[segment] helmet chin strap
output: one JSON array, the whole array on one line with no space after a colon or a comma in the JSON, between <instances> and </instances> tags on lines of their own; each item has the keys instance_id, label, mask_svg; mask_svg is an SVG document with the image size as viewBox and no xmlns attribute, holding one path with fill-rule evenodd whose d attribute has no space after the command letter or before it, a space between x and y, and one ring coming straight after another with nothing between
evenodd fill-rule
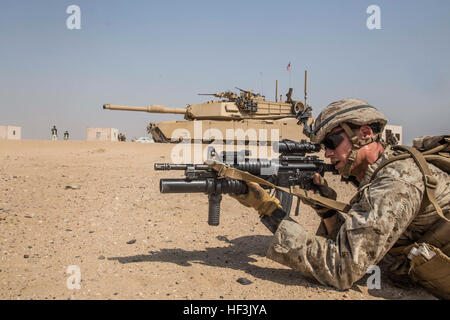
<instances>
[{"instance_id":1,"label":"helmet chin strap","mask_svg":"<svg viewBox=\"0 0 450 320\"><path fill-rule=\"evenodd\" d=\"M362 146L366 145L379 140L381 134L376 134L369 138L370 139L360 140L350 127L349 127L347 123L341 123L340 125L344 130L350 138L352 145L352 149L347 159L347 162L345 166L338 171L345 178L349 178L352 168L353 164L356 159L358 151Z\"/></svg>"}]
</instances>

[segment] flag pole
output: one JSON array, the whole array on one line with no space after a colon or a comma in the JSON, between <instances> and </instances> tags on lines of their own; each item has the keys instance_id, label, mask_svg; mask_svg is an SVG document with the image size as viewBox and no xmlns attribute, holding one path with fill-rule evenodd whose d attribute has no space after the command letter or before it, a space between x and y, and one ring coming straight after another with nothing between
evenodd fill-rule
<instances>
[{"instance_id":1,"label":"flag pole","mask_svg":"<svg viewBox=\"0 0 450 320\"><path fill-rule=\"evenodd\" d=\"M307 106L307 70L305 70L304 88L304 105L306 109Z\"/></svg>"},{"instance_id":2,"label":"flag pole","mask_svg":"<svg viewBox=\"0 0 450 320\"><path fill-rule=\"evenodd\" d=\"M291 82L291 68L289 71L289 88L291 88L292 87Z\"/></svg>"},{"instance_id":3,"label":"flag pole","mask_svg":"<svg viewBox=\"0 0 450 320\"><path fill-rule=\"evenodd\" d=\"M291 63L290 61L287 67L287 71L289 72L289 88L291 88Z\"/></svg>"}]
</instances>

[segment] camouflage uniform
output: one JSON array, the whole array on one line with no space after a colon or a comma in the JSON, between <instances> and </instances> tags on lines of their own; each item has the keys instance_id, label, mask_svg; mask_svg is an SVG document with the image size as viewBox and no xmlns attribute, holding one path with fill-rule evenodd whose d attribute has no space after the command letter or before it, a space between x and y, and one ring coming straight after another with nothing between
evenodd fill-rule
<instances>
[{"instance_id":1,"label":"camouflage uniform","mask_svg":"<svg viewBox=\"0 0 450 320\"><path fill-rule=\"evenodd\" d=\"M314 278L321 283L341 289L347 289L364 276L370 267L379 263L392 247L412 243L420 238L431 226L447 222L439 217L431 205L421 208L424 191L423 175L412 159L395 161L382 168L370 182L372 174L382 161L392 156L395 152L388 147L376 162L370 165L358 188L358 193L351 201L352 208L347 215L339 214L339 222L333 233L326 238L306 232L303 227L289 218L282 221L267 252L268 258L290 267L306 276ZM450 210L450 180L449 175L433 165L429 164L430 170L439 183L435 192L437 201L447 218Z\"/></svg>"}]
</instances>

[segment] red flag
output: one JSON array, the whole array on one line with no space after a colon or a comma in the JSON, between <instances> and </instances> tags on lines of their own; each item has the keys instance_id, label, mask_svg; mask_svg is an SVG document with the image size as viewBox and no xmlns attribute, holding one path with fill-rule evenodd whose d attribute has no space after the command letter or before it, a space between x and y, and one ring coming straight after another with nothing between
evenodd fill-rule
<instances>
[{"instance_id":1,"label":"red flag","mask_svg":"<svg viewBox=\"0 0 450 320\"><path fill-rule=\"evenodd\" d=\"M287 66L287 71L290 71L291 67L291 63L289 61L289 64Z\"/></svg>"}]
</instances>

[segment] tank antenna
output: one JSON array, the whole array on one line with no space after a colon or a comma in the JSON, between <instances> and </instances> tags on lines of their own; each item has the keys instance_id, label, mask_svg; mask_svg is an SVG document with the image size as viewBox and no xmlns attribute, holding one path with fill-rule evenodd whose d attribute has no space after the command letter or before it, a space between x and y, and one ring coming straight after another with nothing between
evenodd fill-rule
<instances>
[{"instance_id":1,"label":"tank antenna","mask_svg":"<svg viewBox=\"0 0 450 320\"><path fill-rule=\"evenodd\" d=\"M304 87L304 105L306 109L307 107L307 70L305 70L305 74Z\"/></svg>"},{"instance_id":2,"label":"tank antenna","mask_svg":"<svg viewBox=\"0 0 450 320\"><path fill-rule=\"evenodd\" d=\"M276 80L275 95L275 102L278 102L278 80Z\"/></svg>"}]
</instances>

